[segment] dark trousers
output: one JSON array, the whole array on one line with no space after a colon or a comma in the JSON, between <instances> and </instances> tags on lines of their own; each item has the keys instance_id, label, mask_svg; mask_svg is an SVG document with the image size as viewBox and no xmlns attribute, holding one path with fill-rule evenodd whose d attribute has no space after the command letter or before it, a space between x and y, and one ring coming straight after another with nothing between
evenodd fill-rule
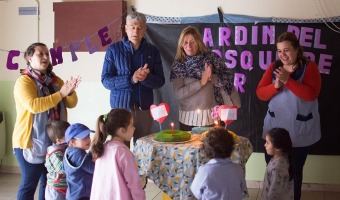
<instances>
[{"instance_id":1,"label":"dark trousers","mask_svg":"<svg viewBox=\"0 0 340 200\"><path fill-rule=\"evenodd\" d=\"M133 144L135 144L137 140L138 139L142 137L146 136L152 133L151 131L153 120L149 110L132 109L131 112L133 116L134 120L135 131L133 137ZM130 146L130 142L125 142L125 143L129 148Z\"/></svg>"},{"instance_id":2,"label":"dark trousers","mask_svg":"<svg viewBox=\"0 0 340 200\"><path fill-rule=\"evenodd\" d=\"M26 161L23 156L23 150L18 148L15 148L14 150L16 158L19 164L21 173L21 179L17 195L17 200L34 200L34 194L36 190L36 188L40 180L39 196L39 200L44 200L45 198L45 189L47 181L47 176L46 178L47 171L46 166L45 168L44 163L40 164L32 164Z\"/></svg>"},{"instance_id":3,"label":"dark trousers","mask_svg":"<svg viewBox=\"0 0 340 200\"><path fill-rule=\"evenodd\" d=\"M184 123L179 122L179 130L186 131L191 131L193 127L194 127L196 126L191 126L183 124Z\"/></svg>"},{"instance_id":4,"label":"dark trousers","mask_svg":"<svg viewBox=\"0 0 340 200\"><path fill-rule=\"evenodd\" d=\"M292 164L294 172L294 200L300 200L301 196L301 191L303 176L303 169L307 156L309 147L294 147L292 150ZM268 155L265 151L265 159L267 164L268 164L272 156Z\"/></svg>"}]
</instances>

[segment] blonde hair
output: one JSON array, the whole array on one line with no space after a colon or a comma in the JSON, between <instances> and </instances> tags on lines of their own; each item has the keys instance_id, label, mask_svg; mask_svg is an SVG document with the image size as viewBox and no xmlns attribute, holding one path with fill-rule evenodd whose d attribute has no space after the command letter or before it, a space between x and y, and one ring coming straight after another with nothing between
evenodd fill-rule
<instances>
[{"instance_id":1,"label":"blonde hair","mask_svg":"<svg viewBox=\"0 0 340 200\"><path fill-rule=\"evenodd\" d=\"M184 40L185 36L189 35L189 34L193 36L194 39L198 46L198 50L197 52L198 54L203 53L205 53L209 51L209 49L204 45L201 34L197 28L192 26L187 26L189 27L184 28L181 33L178 41L178 45L177 47L175 59L182 63L184 62L186 56L187 56L183 48Z\"/></svg>"}]
</instances>

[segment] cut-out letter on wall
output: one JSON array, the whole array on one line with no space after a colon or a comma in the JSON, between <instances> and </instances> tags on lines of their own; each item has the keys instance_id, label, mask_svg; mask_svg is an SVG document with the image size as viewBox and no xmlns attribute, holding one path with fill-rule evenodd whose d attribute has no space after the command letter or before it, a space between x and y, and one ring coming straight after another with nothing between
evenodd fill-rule
<instances>
[{"instance_id":1,"label":"cut-out letter on wall","mask_svg":"<svg viewBox=\"0 0 340 200\"><path fill-rule=\"evenodd\" d=\"M12 61L13 57L16 57L20 55L20 51L16 50L13 50L9 51L9 52L7 60L7 69L12 70L17 70L19 67L18 63L13 63Z\"/></svg>"},{"instance_id":2,"label":"cut-out letter on wall","mask_svg":"<svg viewBox=\"0 0 340 200\"><path fill-rule=\"evenodd\" d=\"M75 52L80 49L81 45L81 43L79 42L72 42L69 46L72 58L72 60L73 62L78 60L77 56Z\"/></svg>"},{"instance_id":3,"label":"cut-out letter on wall","mask_svg":"<svg viewBox=\"0 0 340 200\"><path fill-rule=\"evenodd\" d=\"M98 46L91 46L91 41L89 37L86 37L85 40L86 45L88 49L88 51L91 55L92 54L98 50Z\"/></svg>"},{"instance_id":4,"label":"cut-out letter on wall","mask_svg":"<svg viewBox=\"0 0 340 200\"><path fill-rule=\"evenodd\" d=\"M52 61L52 66L54 66L58 64L62 64L63 62L62 51L62 47L58 46L57 50L53 48L50 48L50 53Z\"/></svg>"},{"instance_id":5,"label":"cut-out letter on wall","mask_svg":"<svg viewBox=\"0 0 340 200\"><path fill-rule=\"evenodd\" d=\"M105 39L109 36L108 34L108 30L109 30L107 26L105 26L105 27L99 30L98 33L99 38L100 36L101 42L101 43L103 47L109 44L111 44L112 40L111 38Z\"/></svg>"}]
</instances>

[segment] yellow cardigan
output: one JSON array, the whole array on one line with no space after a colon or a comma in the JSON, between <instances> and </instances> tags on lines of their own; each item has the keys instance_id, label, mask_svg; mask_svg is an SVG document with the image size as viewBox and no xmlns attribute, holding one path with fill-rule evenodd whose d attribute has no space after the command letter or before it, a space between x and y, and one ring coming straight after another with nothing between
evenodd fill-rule
<instances>
[{"instance_id":1,"label":"yellow cardigan","mask_svg":"<svg viewBox=\"0 0 340 200\"><path fill-rule=\"evenodd\" d=\"M12 138L13 148L21 148L23 149L32 148L31 134L31 130L33 125L33 114L44 112L56 106L62 99L60 92L58 91L48 96L44 97L39 97L37 91L37 86L34 80L27 75L21 75L16 81L14 88L14 97L16 105L16 120L15 124ZM64 98L65 105L67 108L71 108L75 107L78 101L77 95L75 91L73 94ZM57 81L60 89L64 84L63 80L57 77Z\"/></svg>"}]
</instances>

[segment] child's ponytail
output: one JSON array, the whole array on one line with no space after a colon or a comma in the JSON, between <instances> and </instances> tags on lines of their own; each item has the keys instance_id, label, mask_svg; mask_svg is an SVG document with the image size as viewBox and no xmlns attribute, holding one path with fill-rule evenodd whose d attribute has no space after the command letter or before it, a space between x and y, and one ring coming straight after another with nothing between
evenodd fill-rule
<instances>
[{"instance_id":1,"label":"child's ponytail","mask_svg":"<svg viewBox=\"0 0 340 200\"><path fill-rule=\"evenodd\" d=\"M92 148L91 146L93 161L94 161L103 155L104 149L104 142L105 142L107 137L107 133L105 121L107 119L107 115L100 115L97 120L97 126L96 130L92 144Z\"/></svg>"},{"instance_id":2,"label":"child's ponytail","mask_svg":"<svg viewBox=\"0 0 340 200\"><path fill-rule=\"evenodd\" d=\"M108 114L102 115L99 116L97 122L97 126L93 141L91 151L92 149L92 156L94 161L102 156L104 152L104 144L106 140L108 135L109 135L113 137L116 133L116 132L119 128L123 128L127 129L129 125L132 118L132 116L130 112L125 109L112 109Z\"/></svg>"}]
</instances>

